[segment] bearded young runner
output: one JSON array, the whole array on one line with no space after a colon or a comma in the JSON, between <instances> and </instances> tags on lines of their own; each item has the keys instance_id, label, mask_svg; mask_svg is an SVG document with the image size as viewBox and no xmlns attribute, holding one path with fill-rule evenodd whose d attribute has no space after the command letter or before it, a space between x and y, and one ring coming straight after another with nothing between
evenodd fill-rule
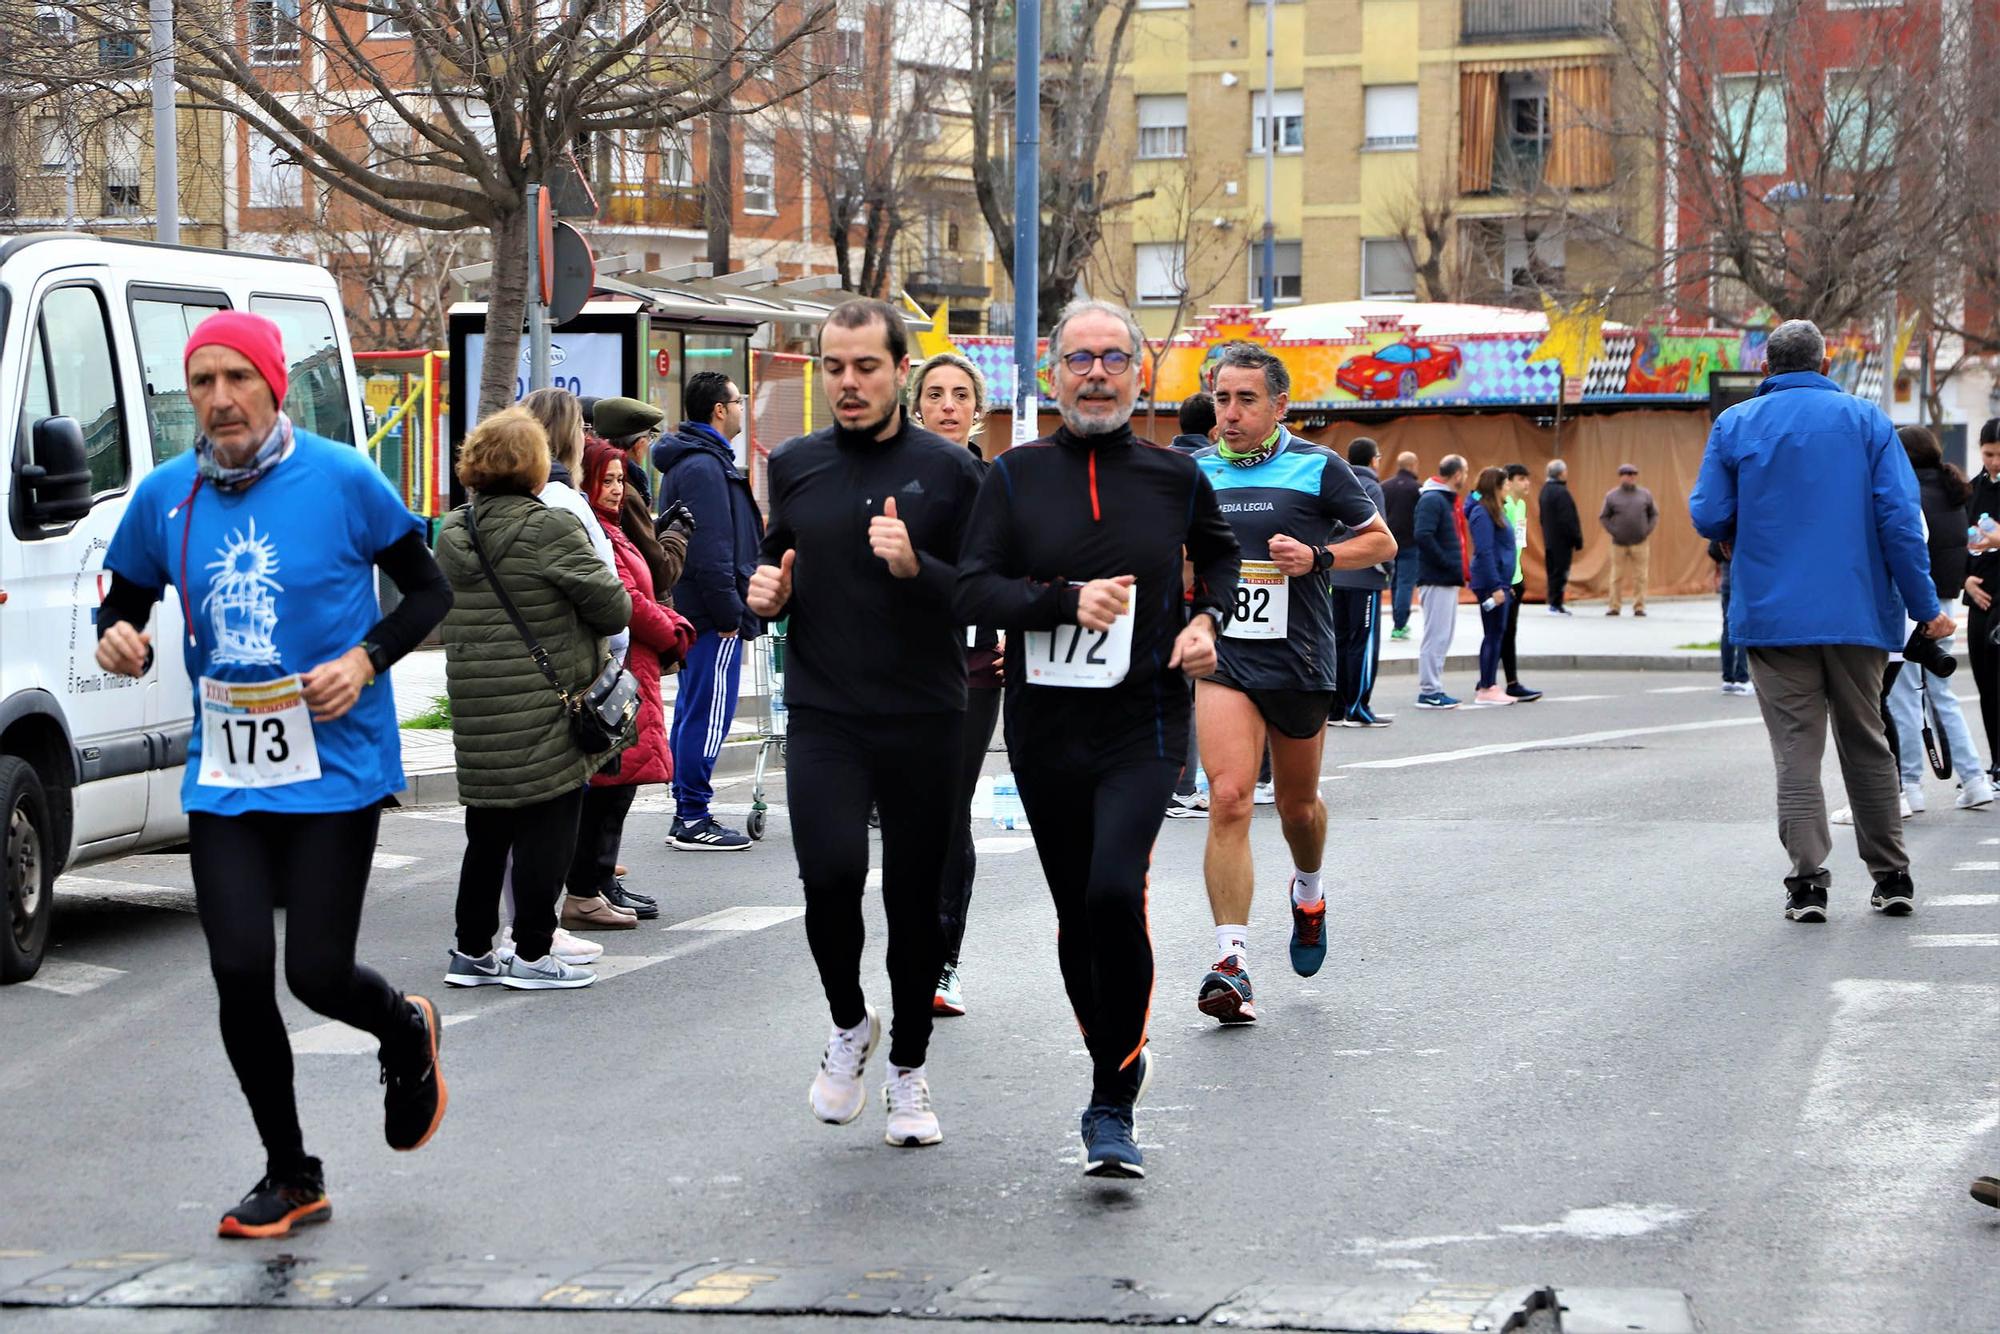
<instances>
[{"instance_id":1,"label":"bearded young runner","mask_svg":"<svg viewBox=\"0 0 2000 1334\"><path fill-rule=\"evenodd\" d=\"M202 432L190 449L156 469L138 486L104 560L114 579L100 614L97 661L108 672L142 678L154 664L152 637L143 628L167 585L175 587L186 619L183 653L196 698L183 790L197 903L218 993L223 1042L266 1150L266 1174L218 1225L222 1237L270 1237L331 1216L321 1161L307 1154L295 1105L291 1042L275 998L275 907L286 906L285 975L293 994L314 1011L378 1038L388 1144L401 1152L419 1148L435 1134L448 1102L437 1060L440 1026L430 1001L401 994L354 956L382 803L405 786L389 667L422 640L450 608L450 590L424 543L421 524L360 450L298 430L281 409L289 378L279 327L257 314L226 310L196 328L184 351L188 397ZM404 593L396 611L381 615L374 588L377 567Z\"/></svg>"}]
</instances>

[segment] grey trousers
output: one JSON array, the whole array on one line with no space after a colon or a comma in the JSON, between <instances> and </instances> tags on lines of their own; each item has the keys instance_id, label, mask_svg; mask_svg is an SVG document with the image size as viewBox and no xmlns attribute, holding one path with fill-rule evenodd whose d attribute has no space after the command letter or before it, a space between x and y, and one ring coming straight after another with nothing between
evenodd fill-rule
<instances>
[{"instance_id":1,"label":"grey trousers","mask_svg":"<svg viewBox=\"0 0 2000 1334\"><path fill-rule=\"evenodd\" d=\"M1422 614L1422 627L1419 651L1419 680L1420 694L1442 693L1445 662L1452 644L1460 587L1423 585L1416 590Z\"/></svg>"},{"instance_id":2,"label":"grey trousers","mask_svg":"<svg viewBox=\"0 0 2000 1334\"><path fill-rule=\"evenodd\" d=\"M1883 650L1848 645L1749 649L1750 670L1776 762L1779 837L1791 859L1793 876L1810 877L1822 869L1832 846L1821 776L1829 720L1853 817L1859 854L1874 877L1908 869L1900 812L1900 778L1881 715L1881 694L1888 655Z\"/></svg>"}]
</instances>

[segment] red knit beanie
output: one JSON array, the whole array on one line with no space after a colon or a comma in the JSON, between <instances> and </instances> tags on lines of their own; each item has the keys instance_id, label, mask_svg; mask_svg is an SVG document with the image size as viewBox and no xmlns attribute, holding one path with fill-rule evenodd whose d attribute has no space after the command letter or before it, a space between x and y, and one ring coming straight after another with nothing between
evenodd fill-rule
<instances>
[{"instance_id":1,"label":"red knit beanie","mask_svg":"<svg viewBox=\"0 0 2000 1334\"><path fill-rule=\"evenodd\" d=\"M224 310L208 317L194 330L183 351L184 368L196 350L205 346L216 345L234 350L249 360L271 388L276 402L282 406L288 387L288 365L284 352L281 332L277 325L266 317L244 311Z\"/></svg>"}]
</instances>

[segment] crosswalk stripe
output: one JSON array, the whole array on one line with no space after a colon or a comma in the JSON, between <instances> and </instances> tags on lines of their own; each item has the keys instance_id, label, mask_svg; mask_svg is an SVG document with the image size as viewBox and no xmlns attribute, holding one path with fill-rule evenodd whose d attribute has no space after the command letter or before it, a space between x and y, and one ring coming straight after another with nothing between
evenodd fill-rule
<instances>
[{"instance_id":1,"label":"crosswalk stripe","mask_svg":"<svg viewBox=\"0 0 2000 1334\"><path fill-rule=\"evenodd\" d=\"M1654 688L1650 688L1646 693L1658 695L1696 693L1700 692L1719 691L1719 687L1703 685L1699 686L1685 686Z\"/></svg>"},{"instance_id":2,"label":"crosswalk stripe","mask_svg":"<svg viewBox=\"0 0 2000 1334\"><path fill-rule=\"evenodd\" d=\"M1952 868L1953 872L1965 873L1988 872L2000 871L2000 861L1967 861L1959 863Z\"/></svg>"},{"instance_id":3,"label":"crosswalk stripe","mask_svg":"<svg viewBox=\"0 0 2000 1334\"><path fill-rule=\"evenodd\" d=\"M1588 733L1546 737L1526 741L1491 744L1397 758L1347 763L1342 768L1393 769L1518 753L1546 748L1579 746L1643 736L1674 734L1762 724L1760 716L1608 730Z\"/></svg>"},{"instance_id":4,"label":"crosswalk stripe","mask_svg":"<svg viewBox=\"0 0 2000 1334\"><path fill-rule=\"evenodd\" d=\"M304 1055L371 1055L377 1052L380 1043L372 1034L337 1021L327 1021L292 1034L293 1053ZM441 1014L441 1025L448 1027L476 1018L476 1013ZM444 1064L444 1055L440 1054L440 1064Z\"/></svg>"},{"instance_id":5,"label":"crosswalk stripe","mask_svg":"<svg viewBox=\"0 0 2000 1334\"><path fill-rule=\"evenodd\" d=\"M393 870L405 868L421 859L414 856L380 852L379 851L372 856L371 868L375 870Z\"/></svg>"},{"instance_id":6,"label":"crosswalk stripe","mask_svg":"<svg viewBox=\"0 0 2000 1334\"><path fill-rule=\"evenodd\" d=\"M1910 946L1918 948L1951 948L1955 947L1984 948L2000 947L2000 933L1969 933L1963 934L1915 935L1909 937Z\"/></svg>"},{"instance_id":7,"label":"crosswalk stripe","mask_svg":"<svg viewBox=\"0 0 2000 1334\"><path fill-rule=\"evenodd\" d=\"M22 985L66 996L77 996L85 994L125 974L125 970L86 963L74 960L45 958L36 976Z\"/></svg>"},{"instance_id":8,"label":"crosswalk stripe","mask_svg":"<svg viewBox=\"0 0 2000 1334\"><path fill-rule=\"evenodd\" d=\"M1923 907L1976 907L2000 905L2000 894L1953 894L1936 896L1923 900Z\"/></svg>"},{"instance_id":9,"label":"crosswalk stripe","mask_svg":"<svg viewBox=\"0 0 2000 1334\"><path fill-rule=\"evenodd\" d=\"M803 916L805 909L801 906L739 906L721 910L672 924L665 929L670 932L714 931L751 932L765 929Z\"/></svg>"}]
</instances>

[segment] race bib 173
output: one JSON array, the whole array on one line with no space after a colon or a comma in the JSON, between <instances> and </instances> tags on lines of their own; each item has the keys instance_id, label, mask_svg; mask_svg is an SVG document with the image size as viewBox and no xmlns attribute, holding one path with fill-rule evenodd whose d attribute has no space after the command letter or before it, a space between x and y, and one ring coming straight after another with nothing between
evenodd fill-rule
<instances>
[{"instance_id":1,"label":"race bib 173","mask_svg":"<svg viewBox=\"0 0 2000 1334\"><path fill-rule=\"evenodd\" d=\"M208 787L257 789L279 787L322 777L310 711L303 698L300 677L292 675L265 682L233 683L202 677L199 684L202 719L202 750L198 783Z\"/></svg>"}]
</instances>

